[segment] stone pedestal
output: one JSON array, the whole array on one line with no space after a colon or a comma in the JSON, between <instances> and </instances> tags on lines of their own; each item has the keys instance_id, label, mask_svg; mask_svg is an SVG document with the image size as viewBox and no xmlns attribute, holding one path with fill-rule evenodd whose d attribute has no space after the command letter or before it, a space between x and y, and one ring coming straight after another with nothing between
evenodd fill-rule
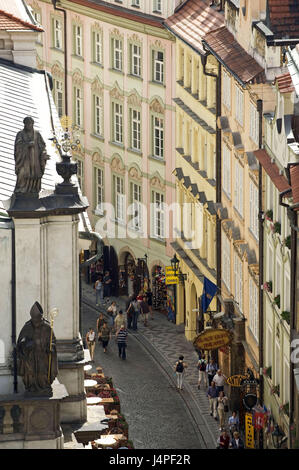
<instances>
[{"instance_id":1,"label":"stone pedestal","mask_svg":"<svg viewBox=\"0 0 299 470\"><path fill-rule=\"evenodd\" d=\"M60 408L62 400L67 396L66 388L56 380L52 385L53 393L53 397L26 397L24 393L18 394L4 395L0 396L0 449L62 449L64 445L63 435L60 424L61 420L60 415Z\"/></svg>"}]
</instances>

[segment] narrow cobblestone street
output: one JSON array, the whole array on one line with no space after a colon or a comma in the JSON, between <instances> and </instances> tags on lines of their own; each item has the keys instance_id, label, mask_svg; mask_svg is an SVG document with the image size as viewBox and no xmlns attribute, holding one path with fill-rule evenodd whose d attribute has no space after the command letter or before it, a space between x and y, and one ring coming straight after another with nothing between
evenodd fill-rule
<instances>
[{"instance_id":1,"label":"narrow cobblestone street","mask_svg":"<svg viewBox=\"0 0 299 470\"><path fill-rule=\"evenodd\" d=\"M106 375L111 376L120 398L121 408L129 424L130 437L136 448L159 449L215 448L217 438L219 434L219 424L210 416L208 402L205 388L197 390L197 355L191 343L187 341L184 335L183 326L178 326L168 321L164 315L156 312L154 320L150 321L148 327L144 327L142 322L138 322L138 332L129 333L128 342L127 361L121 361L118 357L117 347L114 338L110 341L107 353L103 353L101 346L97 343L95 355L95 365L101 365ZM91 327L96 328L96 321L99 309L105 313L105 307L95 307L95 293L90 285L82 284L82 313L83 335ZM180 354L183 354L188 365L185 375L184 384L184 390L180 392L176 390L173 366ZM109 298L116 301L118 308L124 308L124 298Z\"/></svg>"}]
</instances>

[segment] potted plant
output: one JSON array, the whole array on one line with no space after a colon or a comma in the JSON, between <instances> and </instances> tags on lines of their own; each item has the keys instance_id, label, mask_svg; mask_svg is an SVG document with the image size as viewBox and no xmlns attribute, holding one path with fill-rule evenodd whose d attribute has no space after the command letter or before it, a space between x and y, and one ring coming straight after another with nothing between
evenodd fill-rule
<instances>
[{"instance_id":1,"label":"potted plant","mask_svg":"<svg viewBox=\"0 0 299 470\"><path fill-rule=\"evenodd\" d=\"M267 210L265 216L266 220L273 221L273 210L269 209L271 210Z\"/></svg>"},{"instance_id":2,"label":"potted plant","mask_svg":"<svg viewBox=\"0 0 299 470\"><path fill-rule=\"evenodd\" d=\"M287 236L284 240L283 244L289 249L291 249L291 236L289 236L291 235Z\"/></svg>"},{"instance_id":3,"label":"potted plant","mask_svg":"<svg viewBox=\"0 0 299 470\"><path fill-rule=\"evenodd\" d=\"M283 311L281 314L281 316L283 319L284 320L290 325L290 312L288 311Z\"/></svg>"},{"instance_id":4,"label":"potted plant","mask_svg":"<svg viewBox=\"0 0 299 470\"><path fill-rule=\"evenodd\" d=\"M281 234L281 223L277 221L276 221L273 226L274 228L274 233L278 233Z\"/></svg>"},{"instance_id":5,"label":"potted plant","mask_svg":"<svg viewBox=\"0 0 299 470\"><path fill-rule=\"evenodd\" d=\"M277 394L279 397L280 395L280 386L279 384L274 386L273 386L271 390L271 393L272 395Z\"/></svg>"},{"instance_id":6,"label":"potted plant","mask_svg":"<svg viewBox=\"0 0 299 470\"><path fill-rule=\"evenodd\" d=\"M278 293L278 295L274 297L274 302L273 302L279 309L280 307L280 296Z\"/></svg>"},{"instance_id":7,"label":"potted plant","mask_svg":"<svg viewBox=\"0 0 299 470\"><path fill-rule=\"evenodd\" d=\"M289 416L289 402L286 403L281 406L281 408L286 415Z\"/></svg>"},{"instance_id":8,"label":"potted plant","mask_svg":"<svg viewBox=\"0 0 299 470\"><path fill-rule=\"evenodd\" d=\"M263 369L263 374L271 379L272 377L272 366L270 366L268 367Z\"/></svg>"},{"instance_id":9,"label":"potted plant","mask_svg":"<svg viewBox=\"0 0 299 470\"><path fill-rule=\"evenodd\" d=\"M267 281L269 282L265 282L263 285L264 290L268 292L272 293L272 281Z\"/></svg>"}]
</instances>

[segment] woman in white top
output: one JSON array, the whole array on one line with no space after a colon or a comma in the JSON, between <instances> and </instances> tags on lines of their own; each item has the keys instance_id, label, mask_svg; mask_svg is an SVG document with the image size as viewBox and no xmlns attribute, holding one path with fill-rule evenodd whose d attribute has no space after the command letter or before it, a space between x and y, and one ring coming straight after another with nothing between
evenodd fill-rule
<instances>
[{"instance_id":1,"label":"woman in white top","mask_svg":"<svg viewBox=\"0 0 299 470\"><path fill-rule=\"evenodd\" d=\"M91 328L90 328L86 335L86 340L90 354L91 360L93 363L94 361L93 357L94 359L95 341L95 336L96 338L95 331Z\"/></svg>"},{"instance_id":2,"label":"woman in white top","mask_svg":"<svg viewBox=\"0 0 299 470\"><path fill-rule=\"evenodd\" d=\"M225 423L225 410L226 412L228 398L225 396L223 391L220 391L219 394L217 402L218 402L218 412L220 423L220 429L221 431L224 427Z\"/></svg>"}]
</instances>

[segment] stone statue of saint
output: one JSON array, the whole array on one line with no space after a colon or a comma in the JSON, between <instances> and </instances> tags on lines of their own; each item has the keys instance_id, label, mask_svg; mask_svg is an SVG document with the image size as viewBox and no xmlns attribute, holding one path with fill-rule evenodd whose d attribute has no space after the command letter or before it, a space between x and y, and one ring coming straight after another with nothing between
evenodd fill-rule
<instances>
[{"instance_id":1,"label":"stone statue of saint","mask_svg":"<svg viewBox=\"0 0 299 470\"><path fill-rule=\"evenodd\" d=\"M51 385L58 373L56 345L56 340L49 322L43 318L43 311L41 305L36 301L30 312L31 320L26 322L19 335L17 343L18 375L22 376L27 395L40 396L52 396L52 389Z\"/></svg>"},{"instance_id":2,"label":"stone statue of saint","mask_svg":"<svg viewBox=\"0 0 299 470\"><path fill-rule=\"evenodd\" d=\"M14 192L17 194L31 194L38 195L41 188L41 180L45 170L46 162L49 157L46 153L46 145L40 133L33 128L34 121L32 117L28 116L23 119L24 125L24 129L16 134L14 155L15 159L15 172L17 176L16 184Z\"/></svg>"}]
</instances>

